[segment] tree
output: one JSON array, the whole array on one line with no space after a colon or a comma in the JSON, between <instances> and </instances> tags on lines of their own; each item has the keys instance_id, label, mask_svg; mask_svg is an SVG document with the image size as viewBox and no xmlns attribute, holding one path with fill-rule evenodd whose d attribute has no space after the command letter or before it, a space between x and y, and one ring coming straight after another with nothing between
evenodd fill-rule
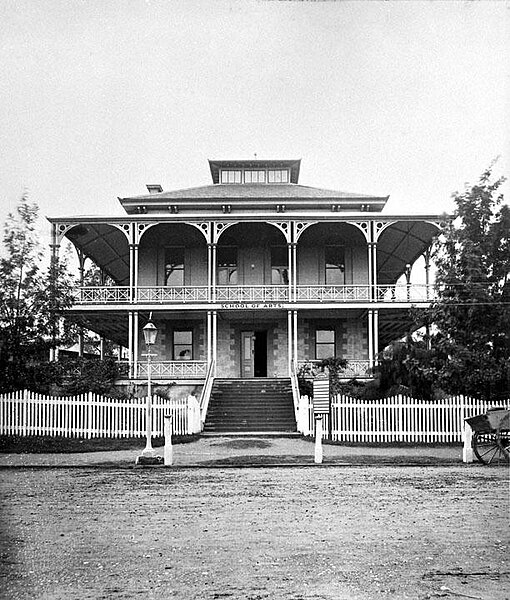
<instances>
[{"instance_id":1,"label":"tree","mask_svg":"<svg viewBox=\"0 0 510 600\"><path fill-rule=\"evenodd\" d=\"M438 386L451 393L464 393L487 399L509 391L510 357L510 208L503 203L503 195L498 191L505 178L493 180L492 165L482 175L477 184L454 196L456 207L452 220L445 225L433 255L437 269L436 280L437 298L426 317L433 326L430 342L430 364Z\"/></svg>"},{"instance_id":2,"label":"tree","mask_svg":"<svg viewBox=\"0 0 510 600\"><path fill-rule=\"evenodd\" d=\"M63 312L72 305L72 278L69 273L66 259L60 260L56 255L51 258L47 267L43 268L44 258L37 236L36 226L38 215L38 205L29 202L26 193L20 200L14 213L9 214L4 226L3 251L0 261L0 342L0 388L7 390L20 388L33 379L31 371L38 362L47 360L49 350L69 341L75 333L72 327L62 325Z\"/></svg>"}]
</instances>

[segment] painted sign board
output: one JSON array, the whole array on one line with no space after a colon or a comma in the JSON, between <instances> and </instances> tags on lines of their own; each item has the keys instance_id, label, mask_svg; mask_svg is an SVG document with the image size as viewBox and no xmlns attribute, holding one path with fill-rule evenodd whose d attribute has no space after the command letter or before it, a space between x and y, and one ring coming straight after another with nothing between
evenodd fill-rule
<instances>
[{"instance_id":1,"label":"painted sign board","mask_svg":"<svg viewBox=\"0 0 510 600\"><path fill-rule=\"evenodd\" d=\"M313 381L313 404L314 414L329 414L330 408L330 395L329 378L321 378Z\"/></svg>"}]
</instances>

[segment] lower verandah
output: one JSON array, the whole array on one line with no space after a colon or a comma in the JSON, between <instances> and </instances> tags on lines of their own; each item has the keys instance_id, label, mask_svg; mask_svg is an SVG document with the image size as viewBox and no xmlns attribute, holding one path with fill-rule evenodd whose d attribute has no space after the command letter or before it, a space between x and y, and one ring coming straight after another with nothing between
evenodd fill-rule
<instances>
[{"instance_id":1,"label":"lower verandah","mask_svg":"<svg viewBox=\"0 0 510 600\"><path fill-rule=\"evenodd\" d=\"M246 378L261 377L276 378L289 377L289 363L295 358L298 366L304 362L335 356L349 360L347 376L364 377L369 366L368 331L366 314L354 317L316 316L298 317L296 334L291 330L289 337L289 320L286 313L268 316L267 312L238 311L229 313L218 313L215 332L208 332L208 321L203 318L177 318L159 319L156 315L153 320L158 329L158 339L151 351L155 355L152 359L152 371L155 377L184 379L205 377L208 364L214 355L216 359L216 377L227 378ZM138 339L138 365L137 374L142 377L146 374L145 349L142 334Z\"/></svg>"}]
</instances>

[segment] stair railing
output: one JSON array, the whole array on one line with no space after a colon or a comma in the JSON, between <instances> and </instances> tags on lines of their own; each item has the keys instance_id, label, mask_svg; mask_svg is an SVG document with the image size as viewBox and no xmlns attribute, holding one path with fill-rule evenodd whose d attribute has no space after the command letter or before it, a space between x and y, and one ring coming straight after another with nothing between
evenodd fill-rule
<instances>
[{"instance_id":1,"label":"stair railing","mask_svg":"<svg viewBox=\"0 0 510 600\"><path fill-rule=\"evenodd\" d=\"M299 424L299 412L300 396L299 387L296 369L296 365L295 360L291 362L290 374L291 386L293 399L294 409L296 424Z\"/></svg>"},{"instance_id":2,"label":"stair railing","mask_svg":"<svg viewBox=\"0 0 510 600\"><path fill-rule=\"evenodd\" d=\"M209 402L213 385L215 368L215 362L213 359L209 365L200 398L200 413L201 429L203 430L207 414Z\"/></svg>"}]
</instances>

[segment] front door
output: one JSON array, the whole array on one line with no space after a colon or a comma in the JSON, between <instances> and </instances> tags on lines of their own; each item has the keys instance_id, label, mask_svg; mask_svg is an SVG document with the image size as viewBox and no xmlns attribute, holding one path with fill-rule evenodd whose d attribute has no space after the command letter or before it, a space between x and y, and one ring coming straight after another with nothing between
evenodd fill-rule
<instances>
[{"instance_id":1,"label":"front door","mask_svg":"<svg viewBox=\"0 0 510 600\"><path fill-rule=\"evenodd\" d=\"M241 374L242 378L267 377L267 331L243 331L241 334Z\"/></svg>"}]
</instances>

